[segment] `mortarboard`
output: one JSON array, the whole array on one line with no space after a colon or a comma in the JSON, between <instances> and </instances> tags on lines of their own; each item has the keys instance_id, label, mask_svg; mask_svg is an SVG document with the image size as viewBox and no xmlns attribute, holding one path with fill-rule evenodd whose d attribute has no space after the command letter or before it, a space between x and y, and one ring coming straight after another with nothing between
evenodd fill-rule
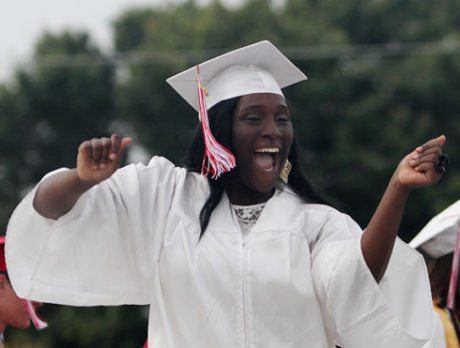
<instances>
[{"instance_id":1,"label":"mortarboard","mask_svg":"<svg viewBox=\"0 0 460 348\"><path fill-rule=\"evenodd\" d=\"M307 79L304 73L299 70L292 62L269 41L265 40L232 51L213 58L188 69L165 80L198 112L202 126L206 149L202 170L203 174L211 173L214 179L218 178L221 174L234 168L235 164L234 156L217 142L210 132L206 111L221 101L244 95L256 93L272 93L282 95L281 89L288 86Z\"/></svg>"},{"instance_id":2,"label":"mortarboard","mask_svg":"<svg viewBox=\"0 0 460 348\"><path fill-rule=\"evenodd\" d=\"M460 252L460 200L459 200L431 219L428 223L409 244L413 247L422 249L426 254L435 259L450 253L454 252L452 264L447 304L448 308L453 309L457 284Z\"/></svg>"},{"instance_id":3,"label":"mortarboard","mask_svg":"<svg viewBox=\"0 0 460 348\"><path fill-rule=\"evenodd\" d=\"M409 243L413 248L420 248L431 257L435 259L454 251L460 220L460 200L459 200L431 219L428 223Z\"/></svg>"}]
</instances>

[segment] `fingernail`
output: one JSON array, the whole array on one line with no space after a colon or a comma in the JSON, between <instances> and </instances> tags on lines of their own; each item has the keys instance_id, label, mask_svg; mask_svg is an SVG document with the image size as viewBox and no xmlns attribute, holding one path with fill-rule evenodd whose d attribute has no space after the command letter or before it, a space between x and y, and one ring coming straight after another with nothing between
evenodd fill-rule
<instances>
[{"instance_id":1,"label":"fingernail","mask_svg":"<svg viewBox=\"0 0 460 348\"><path fill-rule=\"evenodd\" d=\"M114 153L110 153L109 158L110 160L114 160L116 158L116 154Z\"/></svg>"},{"instance_id":2,"label":"fingernail","mask_svg":"<svg viewBox=\"0 0 460 348\"><path fill-rule=\"evenodd\" d=\"M103 162L100 166L101 169L104 169L106 166Z\"/></svg>"}]
</instances>

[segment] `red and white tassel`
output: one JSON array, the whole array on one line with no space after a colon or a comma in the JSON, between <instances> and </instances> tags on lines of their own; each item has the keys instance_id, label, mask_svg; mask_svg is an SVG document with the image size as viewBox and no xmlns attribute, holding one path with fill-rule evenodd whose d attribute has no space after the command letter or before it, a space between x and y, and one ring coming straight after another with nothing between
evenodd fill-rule
<instances>
[{"instance_id":1,"label":"red and white tassel","mask_svg":"<svg viewBox=\"0 0 460 348\"><path fill-rule=\"evenodd\" d=\"M205 152L201 172L204 177L210 174L213 179L217 179L220 175L233 169L236 165L236 161L234 155L217 141L212 134L210 129L205 96L207 92L205 88L201 83L201 79L199 71L199 67L197 64L197 83L198 89L199 111L205 145Z\"/></svg>"},{"instance_id":2,"label":"red and white tassel","mask_svg":"<svg viewBox=\"0 0 460 348\"><path fill-rule=\"evenodd\" d=\"M454 309L456 290L457 290L458 272L459 267L460 245L460 224L459 222L456 241L452 264L448 294L447 304L447 308L452 310Z\"/></svg>"},{"instance_id":3,"label":"red and white tassel","mask_svg":"<svg viewBox=\"0 0 460 348\"><path fill-rule=\"evenodd\" d=\"M23 300L25 304L29 317L36 328L37 330L41 330L47 328L48 324L47 323L44 319L40 318L38 314L36 312L35 308L30 300Z\"/></svg>"}]
</instances>

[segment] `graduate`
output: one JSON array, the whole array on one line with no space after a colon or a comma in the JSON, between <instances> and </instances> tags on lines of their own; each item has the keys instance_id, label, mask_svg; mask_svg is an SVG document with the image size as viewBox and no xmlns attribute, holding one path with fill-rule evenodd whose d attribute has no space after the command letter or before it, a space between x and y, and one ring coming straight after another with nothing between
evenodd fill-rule
<instances>
[{"instance_id":1,"label":"graduate","mask_svg":"<svg viewBox=\"0 0 460 348\"><path fill-rule=\"evenodd\" d=\"M200 121L189 149L184 167L177 167L163 157L153 157L148 165L131 164L119 169L122 154L132 139L116 136L83 141L78 149L76 169L60 169L48 174L21 202L10 219L6 252L13 285L20 295L32 299L72 305L95 305L150 304L148 346L152 348L323 348L339 346L346 348L394 348L429 347L435 331L436 318L432 306L426 266L420 254L396 238L407 198L413 189L434 185L447 168L441 160L445 136L434 138L414 148L398 165L375 213L364 232L351 218L329 206L301 172L290 109L281 89L307 79L305 75L270 42L262 41L208 60L166 80L198 113Z\"/></svg>"},{"instance_id":2,"label":"graduate","mask_svg":"<svg viewBox=\"0 0 460 348\"><path fill-rule=\"evenodd\" d=\"M8 325L19 328L29 328L31 319L36 327L39 329L44 329L47 325L46 321L39 317L36 312L36 307L43 305L40 303L24 300L18 297L10 283L6 266L4 252L5 240L5 236L0 236L0 348L3 348L4 341L4 337L3 333Z\"/></svg>"},{"instance_id":3,"label":"graduate","mask_svg":"<svg viewBox=\"0 0 460 348\"><path fill-rule=\"evenodd\" d=\"M442 321L443 327L442 333L443 339L447 348L460 348L460 294L458 278L458 274L460 239L460 200L445 209L431 220L410 243L411 246L420 250L425 257L427 264L429 275L434 308L439 317Z\"/></svg>"}]
</instances>

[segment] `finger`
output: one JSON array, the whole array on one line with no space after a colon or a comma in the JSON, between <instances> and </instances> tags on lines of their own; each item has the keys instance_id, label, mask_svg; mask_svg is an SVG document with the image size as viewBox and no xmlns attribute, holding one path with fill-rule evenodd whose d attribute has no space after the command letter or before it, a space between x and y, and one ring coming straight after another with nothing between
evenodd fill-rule
<instances>
[{"instance_id":1,"label":"finger","mask_svg":"<svg viewBox=\"0 0 460 348\"><path fill-rule=\"evenodd\" d=\"M111 139L104 137L100 139L102 144L102 152L101 157L100 166L102 169L105 168L109 161L109 156L111 148Z\"/></svg>"},{"instance_id":2,"label":"finger","mask_svg":"<svg viewBox=\"0 0 460 348\"><path fill-rule=\"evenodd\" d=\"M415 170L419 172L427 172L431 171L439 175L439 172L438 174L435 167L435 163L431 162L424 162L419 165L415 167Z\"/></svg>"},{"instance_id":3,"label":"finger","mask_svg":"<svg viewBox=\"0 0 460 348\"><path fill-rule=\"evenodd\" d=\"M82 158L84 161L85 162L92 162L92 151L91 142L87 140L81 143L78 149L79 156L82 156Z\"/></svg>"},{"instance_id":4,"label":"finger","mask_svg":"<svg viewBox=\"0 0 460 348\"><path fill-rule=\"evenodd\" d=\"M439 162L439 154L429 154L422 156L420 159L420 164L425 163L431 163L435 165Z\"/></svg>"},{"instance_id":5,"label":"finger","mask_svg":"<svg viewBox=\"0 0 460 348\"><path fill-rule=\"evenodd\" d=\"M121 139L118 137L117 145L116 147L116 151L112 151L110 155L110 159L113 160L117 158L117 156L121 157L121 155L125 149L132 141L132 139L128 137Z\"/></svg>"},{"instance_id":6,"label":"finger","mask_svg":"<svg viewBox=\"0 0 460 348\"><path fill-rule=\"evenodd\" d=\"M445 143L446 139L445 135L442 135L438 137L430 140L426 142L426 143L422 145L417 147L416 150L417 153L421 153L432 147L442 148L443 144Z\"/></svg>"},{"instance_id":7,"label":"finger","mask_svg":"<svg viewBox=\"0 0 460 348\"><path fill-rule=\"evenodd\" d=\"M124 151L127 146L132 142L132 139L128 137L126 137L122 139L121 144L121 151Z\"/></svg>"},{"instance_id":8,"label":"finger","mask_svg":"<svg viewBox=\"0 0 460 348\"><path fill-rule=\"evenodd\" d=\"M447 139L445 135L443 135L439 136L439 137L435 139L441 146L441 147L443 146Z\"/></svg>"},{"instance_id":9,"label":"finger","mask_svg":"<svg viewBox=\"0 0 460 348\"><path fill-rule=\"evenodd\" d=\"M109 157L110 160L115 160L118 156L119 155L121 139L119 135L117 134L112 134L111 139L111 147Z\"/></svg>"},{"instance_id":10,"label":"finger","mask_svg":"<svg viewBox=\"0 0 460 348\"><path fill-rule=\"evenodd\" d=\"M100 162L102 157L102 143L100 139L94 138L89 142L91 142L92 152L92 161L93 169L99 169Z\"/></svg>"},{"instance_id":11,"label":"finger","mask_svg":"<svg viewBox=\"0 0 460 348\"><path fill-rule=\"evenodd\" d=\"M417 166L424 162L429 162L436 163L439 161L439 157L441 154L441 149L439 148L433 148L420 154L416 153L412 155L411 155L410 159L409 164L413 167Z\"/></svg>"}]
</instances>

